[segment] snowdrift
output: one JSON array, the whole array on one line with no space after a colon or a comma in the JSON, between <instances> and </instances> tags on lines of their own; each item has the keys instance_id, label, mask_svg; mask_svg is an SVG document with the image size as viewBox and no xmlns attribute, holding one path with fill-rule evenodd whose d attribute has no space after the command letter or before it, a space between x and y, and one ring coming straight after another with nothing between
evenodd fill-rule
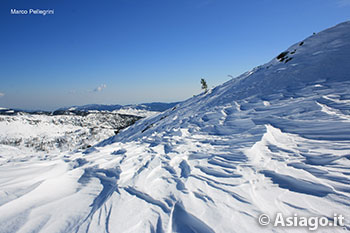
<instances>
[{"instance_id":1,"label":"snowdrift","mask_svg":"<svg viewBox=\"0 0 350 233\"><path fill-rule=\"evenodd\" d=\"M322 232L343 232L350 229L350 65L350 22L346 22L302 40L284 51L271 61L200 95L194 97L160 114L140 121L116 135L83 152L75 152L48 156L44 159L27 157L20 152L2 149L0 155L15 154L24 160L9 161L0 167L0 232L209 232L308 232L308 228L276 228L258 225L257 217L263 212L271 216L281 213L287 216L323 216L331 219L335 213L345 216L345 227L321 228Z\"/></svg>"}]
</instances>

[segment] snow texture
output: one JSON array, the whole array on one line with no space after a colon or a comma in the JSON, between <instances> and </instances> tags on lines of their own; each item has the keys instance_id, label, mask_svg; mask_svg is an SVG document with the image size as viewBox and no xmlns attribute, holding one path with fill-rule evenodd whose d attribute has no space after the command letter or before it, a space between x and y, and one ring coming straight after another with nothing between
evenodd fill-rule
<instances>
[{"instance_id":1,"label":"snow texture","mask_svg":"<svg viewBox=\"0 0 350 233\"><path fill-rule=\"evenodd\" d=\"M44 157L26 153L20 147L0 146L0 232L181 232L308 232L307 228L284 228L260 227L256 217L263 213L273 216L278 212L288 215L333 217L333 213L342 214L345 218L346 227L322 228L322 232L343 232L350 229L350 45L350 22L345 22L310 37L292 46L271 61L217 87L183 102L164 112L144 119L86 150L63 153L49 153ZM12 129L6 129L6 135Z\"/></svg>"}]
</instances>

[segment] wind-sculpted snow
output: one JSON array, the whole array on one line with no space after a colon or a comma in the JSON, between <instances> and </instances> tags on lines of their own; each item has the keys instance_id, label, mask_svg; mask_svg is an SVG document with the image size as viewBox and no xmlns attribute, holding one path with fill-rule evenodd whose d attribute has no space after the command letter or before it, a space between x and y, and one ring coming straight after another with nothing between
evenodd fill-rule
<instances>
[{"instance_id":1,"label":"wind-sculpted snow","mask_svg":"<svg viewBox=\"0 0 350 233\"><path fill-rule=\"evenodd\" d=\"M257 218L262 212L274 217L278 212L288 216L323 216L332 220L334 213L345 216L345 227L320 228L320 232L342 232L350 230L350 65L350 23L348 22L322 32L294 45L276 59L224 84L190 99L160 114L139 121L130 127L84 151L52 154L46 157L23 153L19 148L0 147L1 161L5 161L0 168L0 232L223 232L308 232L307 228L285 228L259 225ZM16 159L6 160L9 156Z\"/></svg>"}]
</instances>

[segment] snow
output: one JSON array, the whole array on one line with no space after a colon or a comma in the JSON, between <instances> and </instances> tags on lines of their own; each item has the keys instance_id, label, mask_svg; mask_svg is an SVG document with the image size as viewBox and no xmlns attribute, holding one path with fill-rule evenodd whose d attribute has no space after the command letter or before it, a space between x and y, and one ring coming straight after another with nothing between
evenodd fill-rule
<instances>
[{"instance_id":1,"label":"snow","mask_svg":"<svg viewBox=\"0 0 350 233\"><path fill-rule=\"evenodd\" d=\"M150 111L143 109L138 109L130 107L126 107L118 110L112 111L119 114L132 115L143 117L148 117L156 115L160 113L161 112L155 111Z\"/></svg>"},{"instance_id":2,"label":"snow","mask_svg":"<svg viewBox=\"0 0 350 233\"><path fill-rule=\"evenodd\" d=\"M132 116L124 116L114 113L95 112L85 116L75 115L45 115L21 113L14 115L0 115L0 145L10 145L29 150L48 152L53 152L70 151L92 145L115 134L115 130L126 127L138 119Z\"/></svg>"},{"instance_id":3,"label":"snow","mask_svg":"<svg viewBox=\"0 0 350 233\"><path fill-rule=\"evenodd\" d=\"M350 65L350 22L345 22L310 37L290 47L282 58L275 59L213 89L185 101L166 111L146 118L87 149L43 154L28 153L21 147L0 145L0 232L228 232L308 232L307 228L274 228L270 226L262 227L258 225L257 218L262 212L273 216L280 212L287 216L324 216L331 219L334 213L345 216L345 229L350 230L350 145ZM18 128L31 131L31 135L53 134L60 129L49 126L30 127L16 122ZM343 227L323 228L321 232L344 232ZM11 128L2 123L1 132L4 137L11 134Z\"/></svg>"}]
</instances>

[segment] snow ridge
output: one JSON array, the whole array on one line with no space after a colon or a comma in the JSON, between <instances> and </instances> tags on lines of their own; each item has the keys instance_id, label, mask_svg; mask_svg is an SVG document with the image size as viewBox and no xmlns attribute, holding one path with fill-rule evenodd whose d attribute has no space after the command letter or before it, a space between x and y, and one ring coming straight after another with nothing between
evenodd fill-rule
<instances>
[{"instance_id":1,"label":"snow ridge","mask_svg":"<svg viewBox=\"0 0 350 233\"><path fill-rule=\"evenodd\" d=\"M16 154L22 161L10 161L0 166L0 232L222 232L308 232L307 228L284 228L262 227L258 225L257 218L262 212L273 216L278 212L288 216L324 216L331 220L334 213L341 214L345 217L345 227L322 228L323 232L343 232L350 229L350 146L350 65L350 22L345 22L310 37L292 46L271 61L217 87L183 102L164 112L139 121L115 135L86 150L54 155L45 160L22 155L20 151L2 151L1 156L6 157L8 153Z\"/></svg>"}]
</instances>

